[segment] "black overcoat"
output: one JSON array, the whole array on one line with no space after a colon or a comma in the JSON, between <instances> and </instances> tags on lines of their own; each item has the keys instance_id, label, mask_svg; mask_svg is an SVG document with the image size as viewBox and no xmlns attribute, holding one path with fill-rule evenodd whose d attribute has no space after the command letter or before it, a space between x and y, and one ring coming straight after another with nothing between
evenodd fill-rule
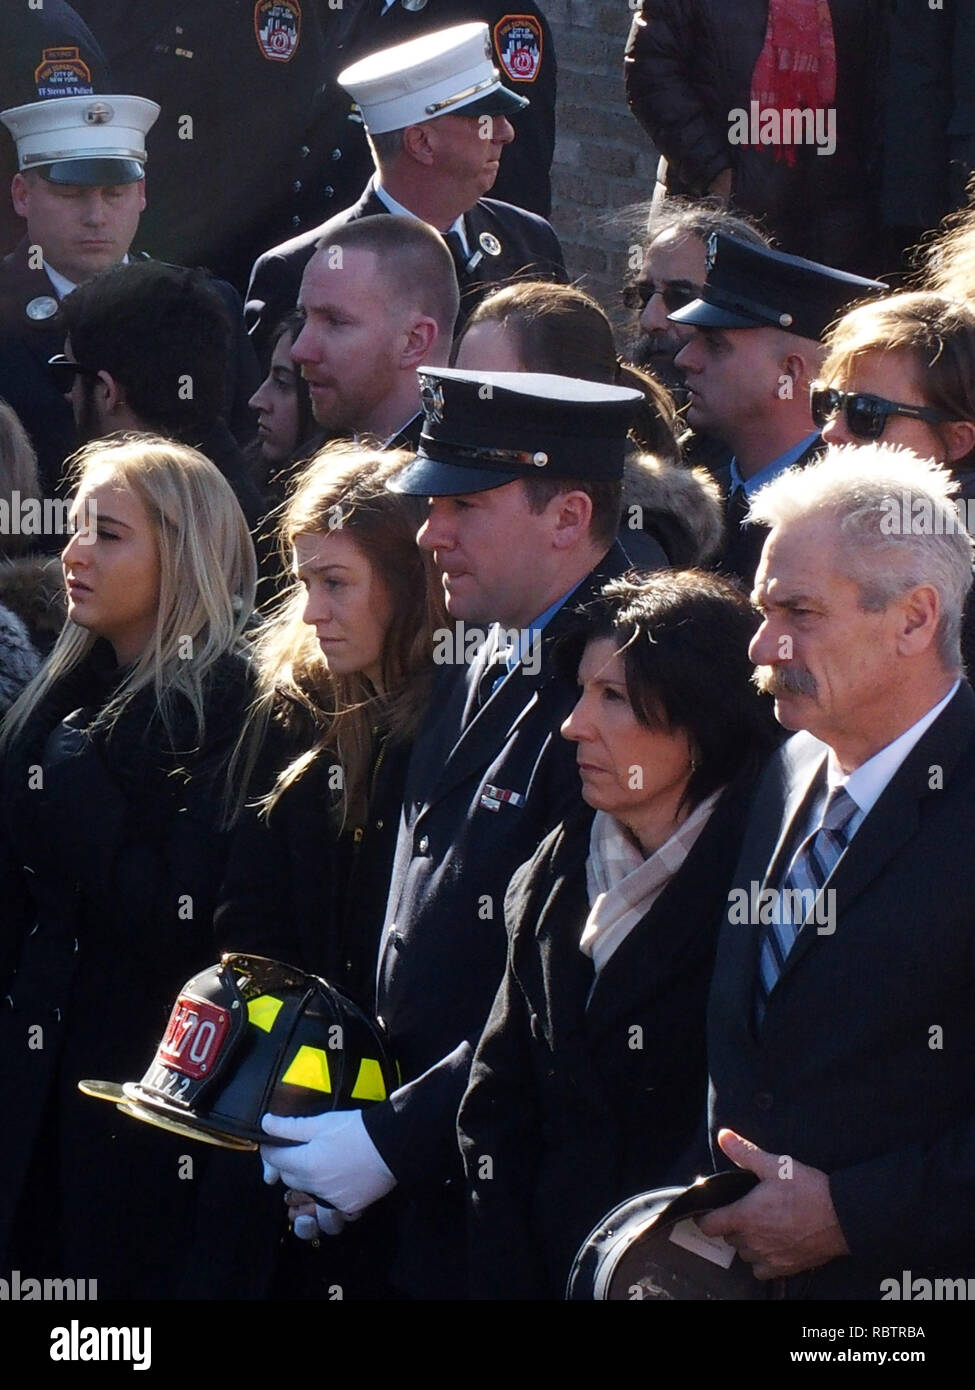
<instances>
[{"instance_id":1,"label":"black overcoat","mask_svg":"<svg viewBox=\"0 0 975 1390\"><path fill-rule=\"evenodd\" d=\"M99 1297L255 1296L271 1272L267 1253L261 1258L261 1220L272 1220L253 1156L223 1153L144 1125L77 1091L79 1079L140 1080L152 1057L180 988L191 975L215 962L212 917L228 841L220 825L222 770L253 692L243 660L229 655L219 663L207 692L204 744L197 748L187 706L177 709L176 756L155 719L153 691L139 692L108 735L91 723L119 678L110 649L100 641L81 665L57 683L9 749L5 765L0 862L4 892L4 1007L0 1012L0 1103L10 1120L0 1139L0 1245L8 1268L98 1279Z\"/></svg>"},{"instance_id":2,"label":"black overcoat","mask_svg":"<svg viewBox=\"0 0 975 1390\"><path fill-rule=\"evenodd\" d=\"M589 908L585 872L591 817L581 816L553 831L513 878L504 905L510 952L506 972L477 1050L458 1120L471 1201L470 1291L473 1298L562 1298L575 1252L599 1220L621 1200L652 1188L690 1181L710 1167L704 1135L707 1083L705 1016L715 946L754 781L750 776L724 793L680 870L598 974L578 946Z\"/></svg>"}]
</instances>

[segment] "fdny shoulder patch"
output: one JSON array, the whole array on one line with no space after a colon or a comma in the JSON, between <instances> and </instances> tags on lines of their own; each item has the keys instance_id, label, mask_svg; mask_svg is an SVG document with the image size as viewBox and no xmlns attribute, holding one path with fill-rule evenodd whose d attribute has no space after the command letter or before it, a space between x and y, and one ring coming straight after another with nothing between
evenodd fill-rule
<instances>
[{"instance_id":1,"label":"fdny shoulder patch","mask_svg":"<svg viewBox=\"0 0 975 1390\"><path fill-rule=\"evenodd\" d=\"M513 14L504 16L494 27L494 45L501 68L510 80L516 82L535 82L540 70L542 59L543 35L540 21L534 16Z\"/></svg>"},{"instance_id":2,"label":"fdny shoulder patch","mask_svg":"<svg viewBox=\"0 0 975 1390\"><path fill-rule=\"evenodd\" d=\"M63 46L42 49L42 62L35 68L34 76L38 100L64 96L93 95L93 88L90 69L82 59L78 47Z\"/></svg>"},{"instance_id":3,"label":"fdny shoulder patch","mask_svg":"<svg viewBox=\"0 0 975 1390\"><path fill-rule=\"evenodd\" d=\"M297 0L257 0L254 11L254 24L257 43L264 57L269 60L287 62L293 57L299 45L301 26L301 7Z\"/></svg>"}]
</instances>

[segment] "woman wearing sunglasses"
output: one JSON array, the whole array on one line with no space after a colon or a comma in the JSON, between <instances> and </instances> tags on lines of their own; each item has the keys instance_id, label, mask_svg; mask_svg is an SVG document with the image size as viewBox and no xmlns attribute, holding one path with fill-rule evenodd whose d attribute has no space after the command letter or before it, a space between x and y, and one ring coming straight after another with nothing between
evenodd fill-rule
<instances>
[{"instance_id":1,"label":"woman wearing sunglasses","mask_svg":"<svg viewBox=\"0 0 975 1390\"><path fill-rule=\"evenodd\" d=\"M858 444L872 439L909 448L921 457L929 457L949 467L959 477L964 495L975 488L975 337L975 308L932 292L910 292L867 303L849 312L836 324L827 341L827 353L818 382L810 389L813 419L829 444Z\"/></svg>"},{"instance_id":2,"label":"woman wearing sunglasses","mask_svg":"<svg viewBox=\"0 0 975 1390\"><path fill-rule=\"evenodd\" d=\"M0 870L4 930L0 942L0 1111L6 1118L0 1146L0 1268L97 1280L99 1298L151 1298L241 1290L221 1253L200 1251L200 1222L210 1199L210 1156L78 1092L84 1079L137 1080L145 1073L182 983L214 960L211 919L228 846L223 820L227 766L254 691L242 642L255 597L255 557L244 517L227 480L197 451L148 435L92 444L77 459L72 536L62 554L68 616L50 656L3 722ZM226 1250L235 1236L232 1219L226 1226Z\"/></svg>"}]
</instances>

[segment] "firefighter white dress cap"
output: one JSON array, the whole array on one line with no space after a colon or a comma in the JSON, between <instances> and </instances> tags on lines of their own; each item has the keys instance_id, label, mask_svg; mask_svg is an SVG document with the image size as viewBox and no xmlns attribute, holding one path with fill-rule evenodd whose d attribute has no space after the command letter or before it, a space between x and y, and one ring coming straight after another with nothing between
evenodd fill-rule
<instances>
[{"instance_id":1,"label":"firefighter white dress cap","mask_svg":"<svg viewBox=\"0 0 975 1390\"><path fill-rule=\"evenodd\" d=\"M397 130L451 113L468 116L513 114L529 104L527 100L504 87L495 65L487 23L479 22L455 26L376 52L340 72L338 81L360 107L366 127L374 134Z\"/></svg>"},{"instance_id":2,"label":"firefighter white dress cap","mask_svg":"<svg viewBox=\"0 0 975 1390\"><path fill-rule=\"evenodd\" d=\"M111 94L53 98L0 111L0 118L10 131L17 145L18 164L20 171L37 170L52 183L104 186L133 182L143 178L146 158L146 135L162 110L156 102L139 96Z\"/></svg>"}]
</instances>

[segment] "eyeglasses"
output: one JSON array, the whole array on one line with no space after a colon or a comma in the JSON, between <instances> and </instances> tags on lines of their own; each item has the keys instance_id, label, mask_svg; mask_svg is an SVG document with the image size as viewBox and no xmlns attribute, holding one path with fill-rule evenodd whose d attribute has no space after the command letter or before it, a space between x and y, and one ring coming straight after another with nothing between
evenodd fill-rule
<instances>
[{"instance_id":1,"label":"eyeglasses","mask_svg":"<svg viewBox=\"0 0 975 1390\"><path fill-rule=\"evenodd\" d=\"M622 290L623 305L628 309L642 311L654 295L660 295L667 313L673 313L688 304L697 297L697 291L691 287L686 288L668 283L657 285L650 281L641 280L627 285Z\"/></svg>"},{"instance_id":2,"label":"eyeglasses","mask_svg":"<svg viewBox=\"0 0 975 1390\"><path fill-rule=\"evenodd\" d=\"M47 364L50 377L53 383L60 394L66 395L71 391L76 376L80 374L98 378L98 371L69 359L62 354L57 354L49 359Z\"/></svg>"},{"instance_id":3,"label":"eyeglasses","mask_svg":"<svg viewBox=\"0 0 975 1390\"><path fill-rule=\"evenodd\" d=\"M858 438L876 440L882 436L889 417L900 416L935 424L951 422L953 416L936 408L894 402L871 394L843 392L816 382L810 387L810 405L812 418L817 428L824 428L842 409L849 432Z\"/></svg>"}]
</instances>

